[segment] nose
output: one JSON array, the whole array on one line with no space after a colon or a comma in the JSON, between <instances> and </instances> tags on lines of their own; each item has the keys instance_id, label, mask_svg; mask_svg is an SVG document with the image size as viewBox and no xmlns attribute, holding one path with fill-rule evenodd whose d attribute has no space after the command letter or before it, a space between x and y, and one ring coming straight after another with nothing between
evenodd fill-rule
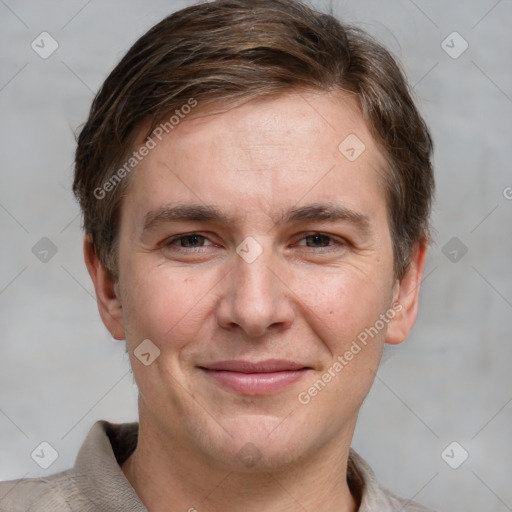
<instances>
[{"instance_id":1,"label":"nose","mask_svg":"<svg viewBox=\"0 0 512 512\"><path fill-rule=\"evenodd\" d=\"M240 329L249 337L254 338L261 337L273 330L284 330L292 324L295 316L293 305L293 293L286 284L286 271L275 263L269 249L264 251L256 260L250 263L237 255L234 256L234 268L228 273L223 281L221 296L217 310L217 321L222 328L232 331Z\"/></svg>"}]
</instances>

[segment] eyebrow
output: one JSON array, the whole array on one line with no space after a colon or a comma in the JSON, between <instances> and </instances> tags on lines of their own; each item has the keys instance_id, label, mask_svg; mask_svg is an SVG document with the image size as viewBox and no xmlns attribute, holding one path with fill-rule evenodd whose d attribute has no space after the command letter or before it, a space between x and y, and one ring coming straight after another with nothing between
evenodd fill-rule
<instances>
[{"instance_id":1,"label":"eyebrow","mask_svg":"<svg viewBox=\"0 0 512 512\"><path fill-rule=\"evenodd\" d=\"M233 223L234 219L227 215L217 208L213 206L199 205L192 204L188 205L180 204L179 205L167 206L148 212L145 216L144 221L143 232L150 230L163 223L174 222L214 222L226 224Z\"/></svg>"},{"instance_id":2,"label":"eyebrow","mask_svg":"<svg viewBox=\"0 0 512 512\"><path fill-rule=\"evenodd\" d=\"M315 203L305 206L292 208L271 219L277 224L291 224L303 222L318 222L322 221L333 222L345 221L355 225L361 230L365 232L371 231L371 223L368 216L344 206L335 204L323 204ZM177 204L162 207L147 213L144 218L143 233L151 230L164 223L175 222L213 222L226 225L235 224L235 217L228 215L213 205L187 204Z\"/></svg>"}]
</instances>

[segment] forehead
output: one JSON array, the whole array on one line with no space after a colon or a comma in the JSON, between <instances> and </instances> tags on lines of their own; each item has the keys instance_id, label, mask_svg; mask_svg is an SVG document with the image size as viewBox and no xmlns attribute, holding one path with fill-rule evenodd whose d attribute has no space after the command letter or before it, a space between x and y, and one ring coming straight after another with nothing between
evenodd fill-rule
<instances>
[{"instance_id":1,"label":"forehead","mask_svg":"<svg viewBox=\"0 0 512 512\"><path fill-rule=\"evenodd\" d=\"M356 99L346 93L304 92L287 93L276 97L255 99L238 107L219 113L211 113L211 106L201 111L201 104L173 130L174 137L169 137L168 142L175 146L181 145L180 150L190 158L203 154L208 150L214 150L208 156L216 162L223 157L228 167L242 169L242 164L250 156L252 162L261 164L261 170L280 167L289 168L294 165L300 167L300 159L306 155L333 154L339 156L338 144L349 134L358 135L372 150L373 142L359 108ZM270 154L278 160L274 161L268 159ZM257 162L260 154L262 161Z\"/></svg>"},{"instance_id":2,"label":"forehead","mask_svg":"<svg viewBox=\"0 0 512 512\"><path fill-rule=\"evenodd\" d=\"M342 93L333 94L304 92L287 94L276 98L258 99L221 113L212 113L198 105L192 115L185 117L169 132L158 137L152 136L155 146L139 164L131 176L127 196L139 215L177 200L216 205L232 210L228 213L246 217L254 206L269 212L283 207L283 202L298 203L301 199L334 201L341 196L350 207L354 202L371 209L375 204L375 193L384 201L382 186L384 161L371 135L354 98ZM247 208L241 208L240 200L245 200Z\"/></svg>"}]
</instances>

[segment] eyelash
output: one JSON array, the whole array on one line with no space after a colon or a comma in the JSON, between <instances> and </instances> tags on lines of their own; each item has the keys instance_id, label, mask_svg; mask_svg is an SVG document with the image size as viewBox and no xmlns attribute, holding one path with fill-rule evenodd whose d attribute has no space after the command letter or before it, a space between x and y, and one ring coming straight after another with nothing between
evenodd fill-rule
<instances>
[{"instance_id":1,"label":"eyelash","mask_svg":"<svg viewBox=\"0 0 512 512\"><path fill-rule=\"evenodd\" d=\"M303 233L300 241L304 240L308 238L317 236L329 239L330 245L323 247L316 247L300 246L308 249L321 249L321 252L329 252L331 251L347 245L346 241L338 239L330 235L320 232L309 232L307 233ZM174 242L193 237L199 237L208 240L208 237L196 232L193 232L185 234L179 235L165 241L163 245L167 248L173 246ZM179 251L196 252L208 246L190 247L184 247L176 246L175 250Z\"/></svg>"}]
</instances>

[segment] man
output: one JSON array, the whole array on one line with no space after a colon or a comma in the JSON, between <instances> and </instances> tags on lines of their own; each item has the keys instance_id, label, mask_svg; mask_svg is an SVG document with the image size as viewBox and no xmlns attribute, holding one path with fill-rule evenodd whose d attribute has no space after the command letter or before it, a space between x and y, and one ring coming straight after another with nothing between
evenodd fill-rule
<instances>
[{"instance_id":1,"label":"man","mask_svg":"<svg viewBox=\"0 0 512 512\"><path fill-rule=\"evenodd\" d=\"M84 259L94 284L101 318L114 338L125 339L139 393L139 422L130 424L95 423L81 449L74 468L50 477L1 484L1 511L267 511L365 512L426 509L381 489L368 465L350 448L359 409L371 386L385 343L402 343L414 325L428 238L428 221L433 188L431 137L410 96L404 77L390 54L367 35L293 0L219 0L183 9L162 21L136 42L101 87L78 141L74 188L84 216Z\"/></svg>"}]
</instances>

